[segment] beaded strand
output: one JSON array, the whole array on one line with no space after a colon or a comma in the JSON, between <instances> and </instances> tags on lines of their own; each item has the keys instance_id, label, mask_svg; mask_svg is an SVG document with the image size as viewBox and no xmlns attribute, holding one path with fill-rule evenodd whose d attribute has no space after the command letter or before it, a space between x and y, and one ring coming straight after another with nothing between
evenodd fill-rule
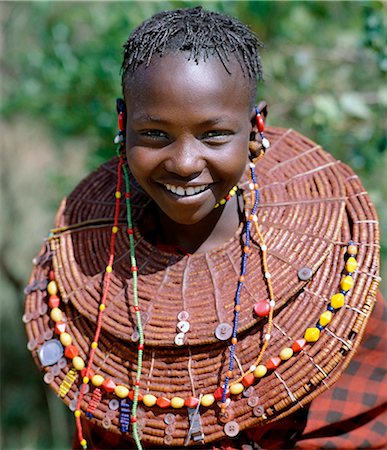
<instances>
[{"instance_id":1,"label":"beaded strand","mask_svg":"<svg viewBox=\"0 0 387 450\"><path fill-rule=\"evenodd\" d=\"M108 263L105 270L104 286L98 314L97 325L93 341L90 348L86 370L85 370L75 412L76 424L79 442L83 449L87 449L87 442L83 435L81 420L81 404L84 397L85 391L90 379L89 376L92 372L92 367L96 348L97 348L103 320L103 315L106 308L106 301L110 286L111 276L115 253L115 239L119 229L118 227L121 199L121 192L122 176L121 172L123 164L123 159L120 155L117 172L117 181L115 193L115 208L114 221L111 233L110 246L110 253Z\"/></svg>"},{"instance_id":2,"label":"beaded strand","mask_svg":"<svg viewBox=\"0 0 387 450\"><path fill-rule=\"evenodd\" d=\"M250 240L252 216L255 216L258 207L259 195L258 186L256 182L255 168L255 164L251 162L250 165L250 169L251 177L254 183L255 189L254 203L252 209L251 214L248 219L246 224L245 239L245 243L242 256L241 271L238 282L234 303L234 314L232 334L229 358L229 364L222 392L221 403L221 412L224 416L227 405L226 400L229 395L229 391L228 387L230 379L232 375L234 360L235 347L237 342L237 332L240 309L240 295L246 272L247 261L250 250Z\"/></svg>"},{"instance_id":3,"label":"beaded strand","mask_svg":"<svg viewBox=\"0 0 387 450\"><path fill-rule=\"evenodd\" d=\"M128 170L126 164L123 167L126 189L125 197L127 213L127 219L128 227L127 231L129 236L130 246L131 269L133 278L133 308L134 308L139 335L138 354L137 368L133 399L131 419L133 436L138 450L142 449L141 441L139 437L137 425L137 409L139 397L139 388L142 369L142 365L144 346L144 337L138 298L138 277L137 275L138 269L135 256L135 245L133 233L133 227L131 213L131 195L130 182Z\"/></svg>"}]
</instances>

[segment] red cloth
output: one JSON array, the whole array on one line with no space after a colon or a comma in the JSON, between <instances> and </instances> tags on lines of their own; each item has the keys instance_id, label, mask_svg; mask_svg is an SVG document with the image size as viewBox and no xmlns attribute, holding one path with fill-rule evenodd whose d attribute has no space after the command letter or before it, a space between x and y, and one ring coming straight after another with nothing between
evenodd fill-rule
<instances>
[{"instance_id":1,"label":"red cloth","mask_svg":"<svg viewBox=\"0 0 387 450\"><path fill-rule=\"evenodd\" d=\"M256 427L239 434L237 438L206 446L196 447L216 450L271 450L302 449L306 450L329 449L387 449L386 427L387 423L387 390L385 385L387 336L385 324L387 316L387 306L379 294L378 300L374 311L370 318L362 344L346 370L333 387L317 397L309 405L284 419L264 427ZM83 420L84 434L90 449L126 449L135 448L134 444L118 435L102 429L85 420ZM80 447L75 436L74 448L79 449ZM156 448L151 446L146 448Z\"/></svg>"}]
</instances>

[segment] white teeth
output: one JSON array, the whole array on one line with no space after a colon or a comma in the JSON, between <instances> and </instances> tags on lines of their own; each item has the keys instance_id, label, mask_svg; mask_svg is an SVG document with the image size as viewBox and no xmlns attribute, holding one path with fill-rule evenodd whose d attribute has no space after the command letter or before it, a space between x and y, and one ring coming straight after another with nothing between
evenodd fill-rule
<instances>
[{"instance_id":1,"label":"white teeth","mask_svg":"<svg viewBox=\"0 0 387 450\"><path fill-rule=\"evenodd\" d=\"M207 189L208 185L204 185L200 186L192 187L191 186L186 189L180 186L176 186L168 184L164 184L165 188L175 194L181 196L191 196L199 193L206 189Z\"/></svg>"},{"instance_id":2,"label":"white teeth","mask_svg":"<svg viewBox=\"0 0 387 450\"><path fill-rule=\"evenodd\" d=\"M186 195L194 195L195 193L195 189L192 187L188 187L186 190Z\"/></svg>"}]
</instances>

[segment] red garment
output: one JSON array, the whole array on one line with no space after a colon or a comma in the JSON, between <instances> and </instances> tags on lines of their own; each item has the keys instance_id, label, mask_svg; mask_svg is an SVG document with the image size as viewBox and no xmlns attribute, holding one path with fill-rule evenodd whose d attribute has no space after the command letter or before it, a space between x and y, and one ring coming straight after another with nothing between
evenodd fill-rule
<instances>
[{"instance_id":1,"label":"red garment","mask_svg":"<svg viewBox=\"0 0 387 450\"><path fill-rule=\"evenodd\" d=\"M387 317L387 306L379 294L378 301L370 318L362 344L346 370L337 382L329 389L312 401L308 407L302 408L286 418L263 427L257 427L240 433L235 439L200 447L188 447L189 449L236 450L272 450L303 449L307 450L328 449L387 449L386 427L387 423L387 390L385 385L387 336L385 325ZM118 435L107 431L83 420L84 435L90 449L135 449L134 444ZM81 448L75 436L73 448ZM150 445L143 448L155 448Z\"/></svg>"}]
</instances>

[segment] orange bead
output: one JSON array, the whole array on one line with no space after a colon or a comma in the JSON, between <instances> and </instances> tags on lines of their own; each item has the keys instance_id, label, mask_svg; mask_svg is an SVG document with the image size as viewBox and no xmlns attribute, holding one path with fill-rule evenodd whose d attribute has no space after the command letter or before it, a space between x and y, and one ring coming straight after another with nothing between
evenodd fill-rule
<instances>
[{"instance_id":1,"label":"orange bead","mask_svg":"<svg viewBox=\"0 0 387 450\"><path fill-rule=\"evenodd\" d=\"M242 384L246 387L248 387L255 383L255 378L253 373L248 373L250 374L245 375L242 380Z\"/></svg>"},{"instance_id":2,"label":"orange bead","mask_svg":"<svg viewBox=\"0 0 387 450\"><path fill-rule=\"evenodd\" d=\"M241 306L239 305L235 305L234 310L234 311L239 312L241 310Z\"/></svg>"},{"instance_id":3,"label":"orange bead","mask_svg":"<svg viewBox=\"0 0 387 450\"><path fill-rule=\"evenodd\" d=\"M168 408L170 405L171 401L167 398L162 396L162 397L157 398L156 404L161 408Z\"/></svg>"},{"instance_id":4,"label":"orange bead","mask_svg":"<svg viewBox=\"0 0 387 450\"><path fill-rule=\"evenodd\" d=\"M304 338L300 339L297 339L292 345L292 350L295 352L300 352L305 346L307 342Z\"/></svg>"},{"instance_id":5,"label":"orange bead","mask_svg":"<svg viewBox=\"0 0 387 450\"><path fill-rule=\"evenodd\" d=\"M52 295L49 297L49 301L48 304L51 309L55 308L59 308L58 307L60 303L60 300L58 296L56 295Z\"/></svg>"},{"instance_id":6,"label":"orange bead","mask_svg":"<svg viewBox=\"0 0 387 450\"><path fill-rule=\"evenodd\" d=\"M189 408L194 408L198 405L199 401L200 400L194 397L191 396L186 399L185 400L185 406Z\"/></svg>"},{"instance_id":7,"label":"orange bead","mask_svg":"<svg viewBox=\"0 0 387 450\"><path fill-rule=\"evenodd\" d=\"M231 342L234 346L237 342L237 338L233 337L231 340Z\"/></svg>"},{"instance_id":8,"label":"orange bead","mask_svg":"<svg viewBox=\"0 0 387 450\"><path fill-rule=\"evenodd\" d=\"M269 359L266 364L266 368L269 370L275 370L281 363L281 358L279 357L273 357Z\"/></svg>"},{"instance_id":9,"label":"orange bead","mask_svg":"<svg viewBox=\"0 0 387 450\"><path fill-rule=\"evenodd\" d=\"M65 356L70 359L72 359L77 356L78 356L79 352L77 347L75 345L69 344L65 349Z\"/></svg>"}]
</instances>

